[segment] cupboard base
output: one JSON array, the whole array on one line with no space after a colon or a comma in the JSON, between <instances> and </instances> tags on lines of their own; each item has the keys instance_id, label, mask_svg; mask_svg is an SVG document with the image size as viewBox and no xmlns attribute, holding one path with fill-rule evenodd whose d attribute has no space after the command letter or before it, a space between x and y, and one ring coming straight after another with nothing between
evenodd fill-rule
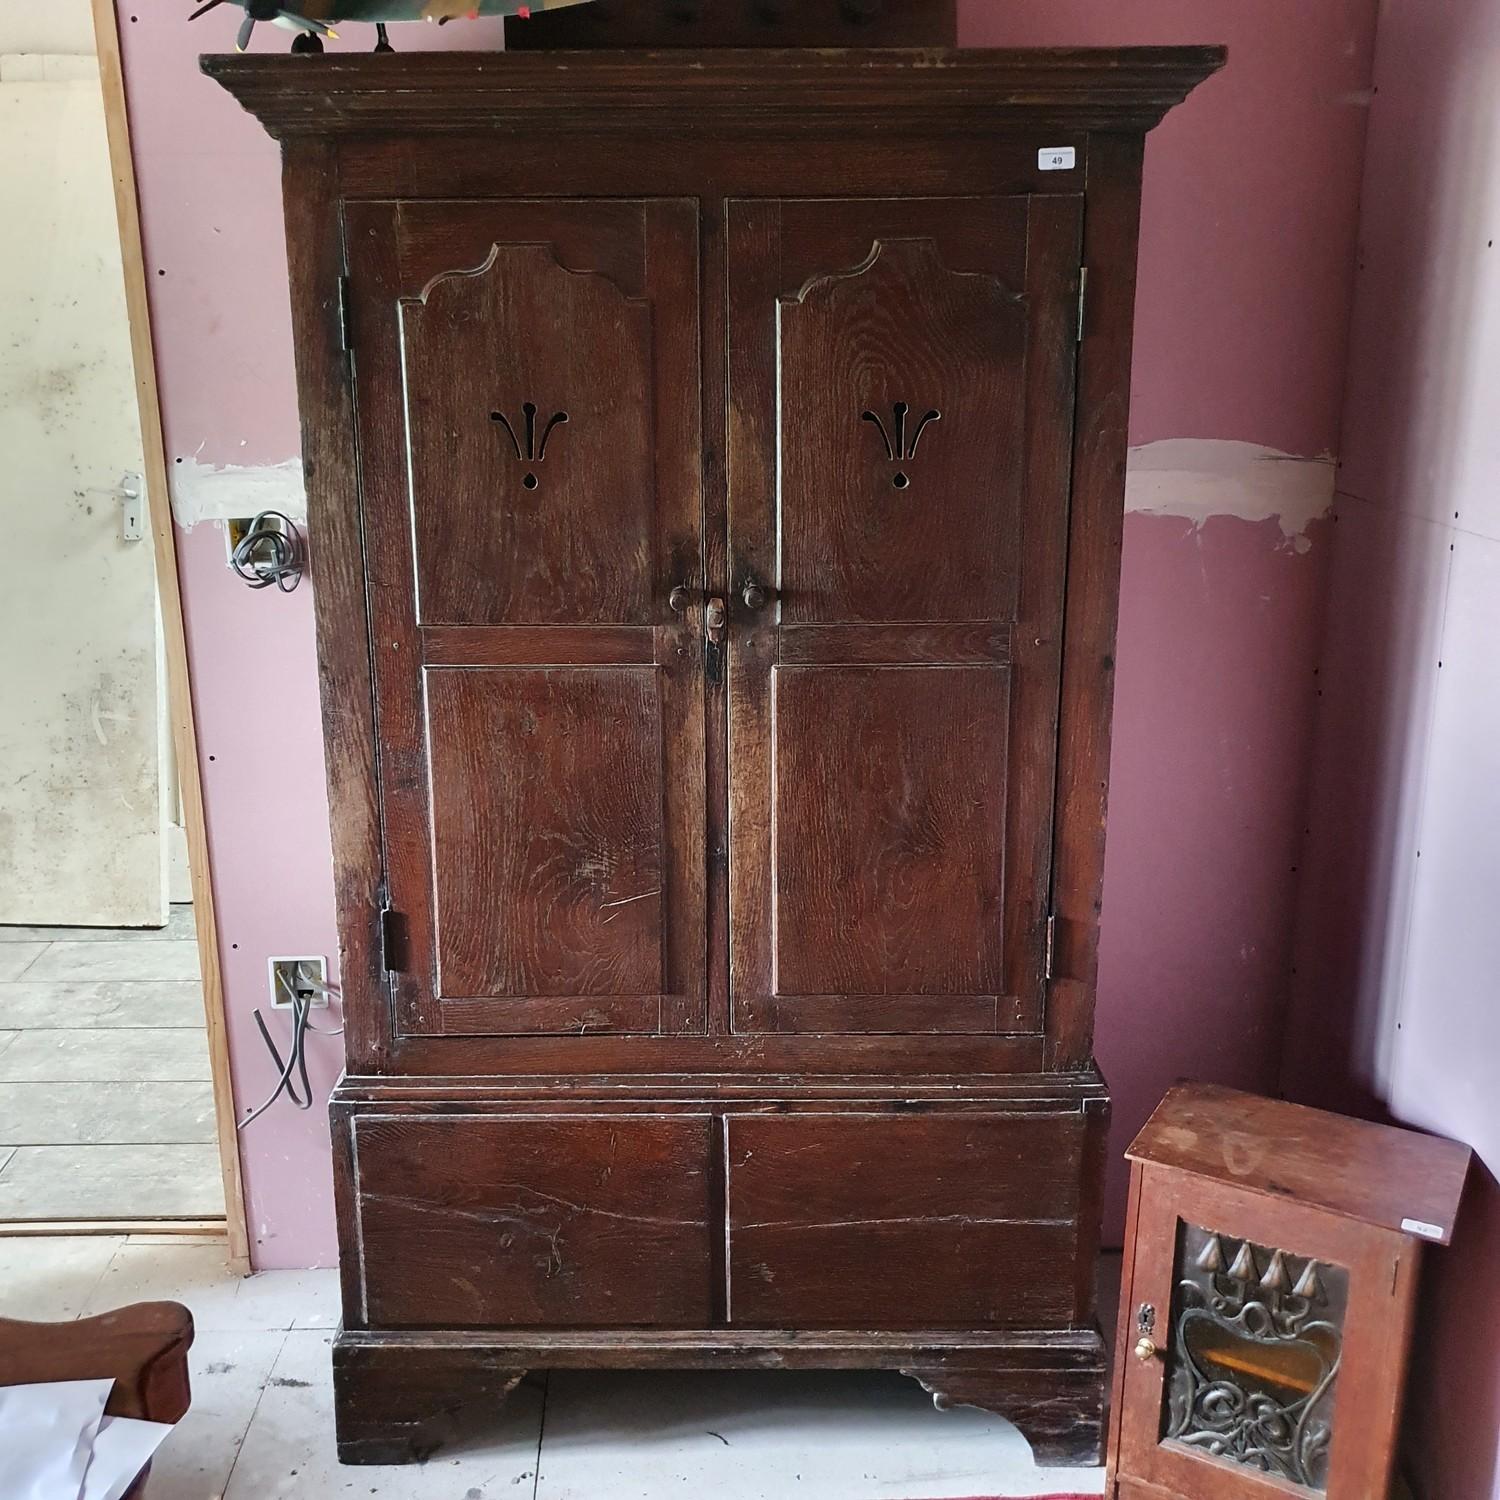
<instances>
[{"instance_id":1,"label":"cupboard base","mask_svg":"<svg viewBox=\"0 0 1500 1500\"><path fill-rule=\"evenodd\" d=\"M530 1331L516 1336L462 1332L340 1331L333 1348L333 1378L339 1459L346 1464L397 1464L422 1461L451 1437L455 1413L477 1402L502 1403L529 1370L572 1368L667 1369L888 1369L912 1377L931 1393L939 1410L966 1404L992 1411L1011 1420L1028 1440L1039 1465L1096 1465L1101 1462L1106 1357L1098 1331L898 1334L860 1332Z\"/></svg>"}]
</instances>

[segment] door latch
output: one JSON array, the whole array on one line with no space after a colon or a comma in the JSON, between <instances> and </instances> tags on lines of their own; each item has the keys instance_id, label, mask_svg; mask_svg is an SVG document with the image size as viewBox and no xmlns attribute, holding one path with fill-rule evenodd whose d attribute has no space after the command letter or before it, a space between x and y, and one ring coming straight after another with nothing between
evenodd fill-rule
<instances>
[{"instance_id":1,"label":"door latch","mask_svg":"<svg viewBox=\"0 0 1500 1500\"><path fill-rule=\"evenodd\" d=\"M724 599L716 595L708 600L704 611L705 651L705 676L710 685L717 686L723 682L724 670L724 645L728 620L728 609Z\"/></svg>"}]
</instances>

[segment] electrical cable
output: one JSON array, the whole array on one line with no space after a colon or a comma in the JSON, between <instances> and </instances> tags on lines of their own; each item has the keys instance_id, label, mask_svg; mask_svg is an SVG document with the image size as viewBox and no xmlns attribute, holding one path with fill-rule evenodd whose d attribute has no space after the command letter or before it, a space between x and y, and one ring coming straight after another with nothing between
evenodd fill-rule
<instances>
[{"instance_id":1,"label":"electrical cable","mask_svg":"<svg viewBox=\"0 0 1500 1500\"><path fill-rule=\"evenodd\" d=\"M310 1025L310 1014L313 1001L293 988L284 972L277 970L277 982L288 995L292 1014L292 1034L285 1062L258 1008L253 1013L256 1025L278 1071L277 1083L269 1096L236 1125L241 1131L263 1114L284 1094L297 1109L304 1111L312 1107L313 1095L308 1074L305 1044L308 1033L327 1036L342 1035L343 1028L325 1031ZM300 978L300 985L326 998L337 994L333 988L309 976ZM292 1081L295 1072L299 1083Z\"/></svg>"},{"instance_id":2,"label":"electrical cable","mask_svg":"<svg viewBox=\"0 0 1500 1500\"><path fill-rule=\"evenodd\" d=\"M266 510L254 517L247 531L230 553L229 567L253 589L263 589L273 586L285 594L294 591L301 579L303 570L301 534L293 521L281 512Z\"/></svg>"}]
</instances>

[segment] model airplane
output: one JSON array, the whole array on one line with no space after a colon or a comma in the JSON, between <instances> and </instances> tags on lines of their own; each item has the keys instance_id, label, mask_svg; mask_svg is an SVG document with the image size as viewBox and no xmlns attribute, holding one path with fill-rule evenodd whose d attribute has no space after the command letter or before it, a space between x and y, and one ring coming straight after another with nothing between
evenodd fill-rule
<instances>
[{"instance_id":1,"label":"model airplane","mask_svg":"<svg viewBox=\"0 0 1500 1500\"><path fill-rule=\"evenodd\" d=\"M238 51L247 49L257 22L265 21L293 32L292 52L321 52L324 37L336 37L335 25L346 21L375 24L377 52L393 51L385 28L391 23L426 21L441 24L459 18L528 16L531 12L589 2L585 0L293 0L293 4L272 0L208 0L190 15L190 21L226 3L237 4L246 12L235 43Z\"/></svg>"}]
</instances>

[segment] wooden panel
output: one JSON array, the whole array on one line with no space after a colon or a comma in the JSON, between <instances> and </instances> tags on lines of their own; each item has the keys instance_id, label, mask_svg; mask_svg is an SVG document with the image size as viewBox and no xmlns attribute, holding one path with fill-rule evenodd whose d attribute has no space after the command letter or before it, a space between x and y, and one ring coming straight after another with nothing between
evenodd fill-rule
<instances>
[{"instance_id":1,"label":"wooden panel","mask_svg":"<svg viewBox=\"0 0 1500 1500\"><path fill-rule=\"evenodd\" d=\"M679 583L699 598L703 537L698 376L696 206L679 201L351 202L345 216L354 258L350 285L389 899L399 940L392 958L395 1028L403 1035L702 1032L706 1008L704 714L697 605L675 612L668 601Z\"/></svg>"},{"instance_id":2,"label":"wooden panel","mask_svg":"<svg viewBox=\"0 0 1500 1500\"><path fill-rule=\"evenodd\" d=\"M1076 1252L1082 1115L804 1115L726 1118L729 1319L738 1326L858 1327L874 1314L882 1327L1066 1327L1075 1313L1072 1262Z\"/></svg>"},{"instance_id":3,"label":"wooden panel","mask_svg":"<svg viewBox=\"0 0 1500 1500\"><path fill-rule=\"evenodd\" d=\"M402 336L421 624L648 623L652 617L654 474L650 404L638 396L652 388L651 309L598 274L571 273L547 245L495 244L479 267L446 273L402 305Z\"/></svg>"},{"instance_id":4,"label":"wooden panel","mask_svg":"<svg viewBox=\"0 0 1500 1500\"><path fill-rule=\"evenodd\" d=\"M1192 1084L1171 1089L1126 1153L1134 1161L1172 1167L1217 1179L1248 1191L1288 1197L1385 1228L1449 1244L1472 1157L1471 1148L1461 1143L1209 1085Z\"/></svg>"},{"instance_id":5,"label":"wooden panel","mask_svg":"<svg viewBox=\"0 0 1500 1500\"><path fill-rule=\"evenodd\" d=\"M1008 725L1007 672L1000 668L781 668L775 674L773 693L776 871L776 995L995 996L1003 981L1002 885Z\"/></svg>"},{"instance_id":6,"label":"wooden panel","mask_svg":"<svg viewBox=\"0 0 1500 1500\"><path fill-rule=\"evenodd\" d=\"M803 627L785 626L781 632L779 661L783 664L817 664L932 665L985 663L1008 667L1011 659L1011 628L1007 624L967 624Z\"/></svg>"},{"instance_id":7,"label":"wooden panel","mask_svg":"<svg viewBox=\"0 0 1500 1500\"><path fill-rule=\"evenodd\" d=\"M554 628L512 628L501 630L479 627L430 627L421 631L422 665L464 667L532 665L544 666L633 664L648 665L655 661L656 645L652 630L638 627Z\"/></svg>"},{"instance_id":8,"label":"wooden panel","mask_svg":"<svg viewBox=\"0 0 1500 1500\"><path fill-rule=\"evenodd\" d=\"M1048 1066L1063 1069L1086 1066L1092 1056L1103 880L1124 511L1143 139L1110 132L1091 138L1084 260L1089 268L1088 296L1078 355L1076 424L1073 439L1071 512L1062 692L1057 735L1057 799L1053 889L1055 915L1054 978L1049 988L1046 1018Z\"/></svg>"},{"instance_id":9,"label":"wooden panel","mask_svg":"<svg viewBox=\"0 0 1500 1500\"><path fill-rule=\"evenodd\" d=\"M439 989L445 997L656 995L660 991L663 851L660 701L650 668L557 671L430 670L427 675Z\"/></svg>"},{"instance_id":10,"label":"wooden panel","mask_svg":"<svg viewBox=\"0 0 1500 1500\"><path fill-rule=\"evenodd\" d=\"M730 203L730 543L736 587L752 579L769 591L767 608L744 611L731 637L732 1009L735 1031L943 1032L1041 1029L1065 564L1080 201L1015 197Z\"/></svg>"},{"instance_id":11,"label":"wooden panel","mask_svg":"<svg viewBox=\"0 0 1500 1500\"><path fill-rule=\"evenodd\" d=\"M447 1114L430 1116L355 1115L352 1124L363 1305L366 1319L375 1326L471 1328L490 1326L704 1326L710 1315L709 1142L707 1117L603 1115L570 1118Z\"/></svg>"},{"instance_id":12,"label":"wooden panel","mask_svg":"<svg viewBox=\"0 0 1500 1500\"><path fill-rule=\"evenodd\" d=\"M929 238L875 243L860 267L821 277L780 307L779 371L781 494L781 617L786 625L845 622L1009 619L1014 611L1018 518L1013 496L1022 474L1025 314L1017 295L991 276L952 273Z\"/></svg>"}]
</instances>

